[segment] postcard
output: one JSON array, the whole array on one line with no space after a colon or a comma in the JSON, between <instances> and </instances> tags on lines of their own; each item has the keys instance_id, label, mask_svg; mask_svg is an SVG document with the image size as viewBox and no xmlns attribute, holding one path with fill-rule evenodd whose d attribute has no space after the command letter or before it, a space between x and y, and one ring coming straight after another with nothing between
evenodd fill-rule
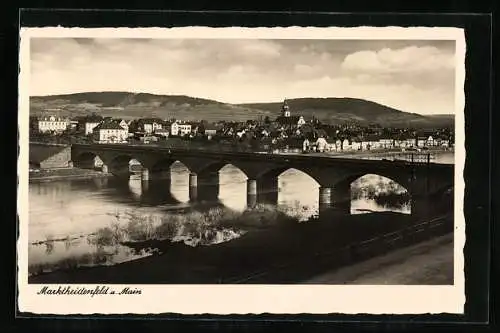
<instances>
[{"instance_id":1,"label":"postcard","mask_svg":"<svg viewBox=\"0 0 500 333\"><path fill-rule=\"evenodd\" d=\"M464 313L464 265L465 223L463 210L465 147L464 115L465 46L464 30L456 28L400 27L358 27L200 28L71 28L55 27L21 28L20 33L18 203L18 310L38 314L259 314L264 313L287 314L407 314Z\"/></svg>"}]
</instances>

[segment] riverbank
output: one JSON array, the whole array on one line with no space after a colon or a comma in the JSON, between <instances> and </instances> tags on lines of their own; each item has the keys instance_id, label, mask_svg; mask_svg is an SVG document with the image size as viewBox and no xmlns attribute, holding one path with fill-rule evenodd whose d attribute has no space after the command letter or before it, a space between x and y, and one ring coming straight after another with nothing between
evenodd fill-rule
<instances>
[{"instance_id":1,"label":"riverbank","mask_svg":"<svg viewBox=\"0 0 500 333\"><path fill-rule=\"evenodd\" d=\"M32 183L53 181L71 179L86 179L95 178L108 177L112 174L102 172L97 170L84 169L74 168L61 168L59 169L37 169L37 171L30 170L29 175L29 182Z\"/></svg>"},{"instance_id":2,"label":"riverbank","mask_svg":"<svg viewBox=\"0 0 500 333\"><path fill-rule=\"evenodd\" d=\"M399 155L404 154L411 155L409 154L422 155L429 154L433 155L438 154L454 154L454 148L446 148L434 147L425 150L417 151L406 150L398 149L373 149L368 151L366 150L357 151L357 150L330 151L320 152L304 152L300 151L294 152L290 151L286 152L284 150L274 154L294 155L301 154L299 155L313 156L334 157L353 158L376 157L380 156L382 157L394 155Z\"/></svg>"},{"instance_id":3,"label":"riverbank","mask_svg":"<svg viewBox=\"0 0 500 333\"><path fill-rule=\"evenodd\" d=\"M152 256L111 266L105 266L71 269L49 273L44 273L29 278L29 283L105 283L142 284L156 283L193 284L237 283L245 277L252 276L256 272L273 270L277 267L291 266L286 271L276 275L271 274L257 283L295 283L332 269L327 264L314 264L319 253L332 252L352 243L372 238L390 232L402 229L415 223L413 217L395 213L377 213L346 216L329 216L320 220L267 227L254 228L240 238L214 246L200 246L192 247L179 243L164 241L155 244L162 254ZM293 265L294 261L301 264Z\"/></svg>"}]
</instances>

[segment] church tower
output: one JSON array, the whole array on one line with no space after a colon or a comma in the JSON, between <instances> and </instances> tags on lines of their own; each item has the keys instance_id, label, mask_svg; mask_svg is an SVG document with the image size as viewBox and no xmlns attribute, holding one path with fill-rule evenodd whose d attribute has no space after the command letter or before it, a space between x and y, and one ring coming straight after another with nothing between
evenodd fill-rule
<instances>
[{"instance_id":1,"label":"church tower","mask_svg":"<svg viewBox=\"0 0 500 333\"><path fill-rule=\"evenodd\" d=\"M286 99L285 99L282 106L282 116L285 117L290 117L290 113L288 104L287 103Z\"/></svg>"}]
</instances>

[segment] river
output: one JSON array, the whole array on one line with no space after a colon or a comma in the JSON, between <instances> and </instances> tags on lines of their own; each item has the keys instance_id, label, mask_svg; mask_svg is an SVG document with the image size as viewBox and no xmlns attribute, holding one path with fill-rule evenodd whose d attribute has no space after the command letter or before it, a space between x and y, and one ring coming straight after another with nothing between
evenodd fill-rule
<instances>
[{"instance_id":1,"label":"river","mask_svg":"<svg viewBox=\"0 0 500 333\"><path fill-rule=\"evenodd\" d=\"M34 275L44 272L84 266L109 265L140 258L155 253L155 248L138 248L129 244L152 239L162 239L183 243L187 246L211 246L237 238L249 231L242 224L234 223L217 224L218 220L237 221L247 209L246 186L246 176L238 169L229 164L220 170L220 184L218 201L205 203L193 203L189 201L188 181L189 172L181 163L175 162L171 169L171 181L156 181L144 182L132 175L129 180L120 180L114 177L33 183L29 184L29 274ZM291 168L279 176L278 202L276 206L264 208L271 219L287 216L302 223L319 214L318 185L310 176ZM374 175L366 175L352 183L351 215L383 211L393 211L409 215L411 205L404 195L405 189L386 178ZM383 204L376 196L382 193L402 195L403 200L390 204ZM443 161L447 163L450 156L444 156ZM253 219L249 214L244 219Z\"/></svg>"}]
</instances>

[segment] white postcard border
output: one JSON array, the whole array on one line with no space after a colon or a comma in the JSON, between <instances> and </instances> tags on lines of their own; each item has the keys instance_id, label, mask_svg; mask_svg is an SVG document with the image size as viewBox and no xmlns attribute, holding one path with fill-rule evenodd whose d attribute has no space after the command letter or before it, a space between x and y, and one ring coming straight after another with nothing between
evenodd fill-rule
<instances>
[{"instance_id":1,"label":"white postcard border","mask_svg":"<svg viewBox=\"0 0 500 333\"><path fill-rule=\"evenodd\" d=\"M17 246L18 262L18 311L42 314L119 314L132 313L136 314L169 313L196 314L251 314L267 313L290 314L306 313L317 314L335 313L354 314L360 313L379 314L464 313L465 287L463 248L465 243L465 220L463 212L465 150L464 93L465 71L465 38L463 29L454 28L394 27L321 28L307 27L265 28L219 28L197 27L169 28L77 28L46 27L42 28L21 28L20 38L19 113L18 205L19 237ZM454 266L455 280L453 286L431 286L277 285L108 285L119 290L123 287L141 288L142 294L113 296L107 295L84 296L70 295L53 296L37 294L43 285L27 284L28 250L27 244L29 203L28 198L28 142L30 60L29 43L32 37L83 38L245 38L278 39L387 39L456 40L455 129L455 205ZM94 289L96 285L82 285L77 286ZM53 288L67 285L46 285Z\"/></svg>"}]
</instances>

